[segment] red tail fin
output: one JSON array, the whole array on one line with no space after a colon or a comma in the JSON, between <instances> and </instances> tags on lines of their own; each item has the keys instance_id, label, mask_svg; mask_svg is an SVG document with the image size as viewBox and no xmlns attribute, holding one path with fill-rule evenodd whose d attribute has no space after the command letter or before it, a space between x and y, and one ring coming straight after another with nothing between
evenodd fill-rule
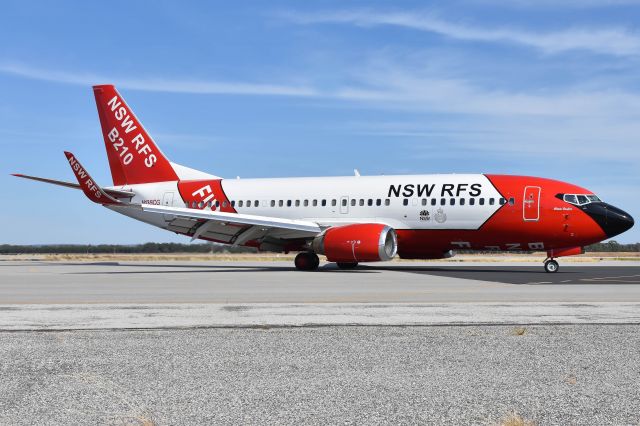
<instances>
[{"instance_id":1,"label":"red tail fin","mask_svg":"<svg viewBox=\"0 0 640 426\"><path fill-rule=\"evenodd\" d=\"M104 190L97 185L93 179L75 157L72 153L65 151L65 154L82 190L90 200L96 203L106 205L122 205L123 203L107 194Z\"/></svg>"},{"instance_id":2,"label":"red tail fin","mask_svg":"<svg viewBox=\"0 0 640 426\"><path fill-rule=\"evenodd\" d=\"M135 116L113 85L100 85L93 88L114 185L135 184L179 180L169 161L163 154Z\"/></svg>"}]
</instances>

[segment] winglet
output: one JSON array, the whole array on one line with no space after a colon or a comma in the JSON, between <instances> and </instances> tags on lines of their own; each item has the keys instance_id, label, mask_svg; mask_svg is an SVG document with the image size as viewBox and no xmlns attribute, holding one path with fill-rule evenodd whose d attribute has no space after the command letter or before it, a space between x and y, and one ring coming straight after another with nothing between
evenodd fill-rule
<instances>
[{"instance_id":1,"label":"winglet","mask_svg":"<svg viewBox=\"0 0 640 426\"><path fill-rule=\"evenodd\" d=\"M72 153L65 151L65 155L76 177L80 186L86 196L93 202L104 205L122 205L125 204L107 194L103 189L99 187Z\"/></svg>"}]
</instances>

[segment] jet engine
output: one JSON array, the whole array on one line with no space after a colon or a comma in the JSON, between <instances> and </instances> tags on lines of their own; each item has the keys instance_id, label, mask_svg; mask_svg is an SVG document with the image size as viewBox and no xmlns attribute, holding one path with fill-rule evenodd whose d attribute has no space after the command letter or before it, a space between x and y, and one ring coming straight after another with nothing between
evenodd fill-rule
<instances>
[{"instance_id":1,"label":"jet engine","mask_svg":"<svg viewBox=\"0 0 640 426\"><path fill-rule=\"evenodd\" d=\"M368 224L355 224L329 228L313 240L313 248L316 253L326 255L328 262L362 262L385 261L391 260L397 254L397 237L394 229L384 224L366 223Z\"/></svg>"}]
</instances>

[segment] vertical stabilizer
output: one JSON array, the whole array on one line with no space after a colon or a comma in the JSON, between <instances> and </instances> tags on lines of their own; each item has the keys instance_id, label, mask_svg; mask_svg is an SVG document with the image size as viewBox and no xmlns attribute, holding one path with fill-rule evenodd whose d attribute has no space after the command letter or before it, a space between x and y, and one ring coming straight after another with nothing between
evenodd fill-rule
<instances>
[{"instance_id":1,"label":"vertical stabilizer","mask_svg":"<svg viewBox=\"0 0 640 426\"><path fill-rule=\"evenodd\" d=\"M136 184L179 180L171 164L158 147L113 85L98 85L93 88L104 140L114 185Z\"/></svg>"}]
</instances>

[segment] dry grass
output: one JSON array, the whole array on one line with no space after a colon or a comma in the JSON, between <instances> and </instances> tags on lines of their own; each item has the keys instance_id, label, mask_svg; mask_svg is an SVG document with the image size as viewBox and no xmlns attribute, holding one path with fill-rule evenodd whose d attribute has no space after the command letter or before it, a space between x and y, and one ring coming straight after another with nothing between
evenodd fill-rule
<instances>
[{"instance_id":1,"label":"dry grass","mask_svg":"<svg viewBox=\"0 0 640 426\"><path fill-rule=\"evenodd\" d=\"M525 419L516 412L515 411L510 413L506 416L501 419L498 423L499 426L535 426L535 422Z\"/></svg>"},{"instance_id":2,"label":"dry grass","mask_svg":"<svg viewBox=\"0 0 640 426\"><path fill-rule=\"evenodd\" d=\"M255 261L292 261L296 253L285 254L279 253L249 253L243 254L221 253L182 253L160 254L106 254L60 254L0 255L0 260L35 260L58 261L86 261L90 262L101 261L223 261L232 262ZM469 262L519 262L542 263L545 256L539 253L531 254L500 253L492 254L482 254L462 254L449 259L437 259L432 261L437 262L460 263ZM596 262L605 260L640 261L640 253L591 253L583 255L562 258L561 262L568 263ZM426 260L407 260L396 258L392 262L397 263L406 263L423 262Z\"/></svg>"},{"instance_id":3,"label":"dry grass","mask_svg":"<svg viewBox=\"0 0 640 426\"><path fill-rule=\"evenodd\" d=\"M575 375L571 374L565 378L565 382L568 384L573 385L577 384L577 378Z\"/></svg>"}]
</instances>

